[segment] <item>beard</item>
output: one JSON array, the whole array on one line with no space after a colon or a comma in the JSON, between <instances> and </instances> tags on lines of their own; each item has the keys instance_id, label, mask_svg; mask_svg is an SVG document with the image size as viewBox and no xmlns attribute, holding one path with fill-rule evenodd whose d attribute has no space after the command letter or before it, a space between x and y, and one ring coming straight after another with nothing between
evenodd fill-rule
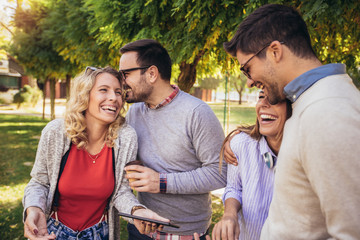
<instances>
[{"instance_id":1,"label":"beard","mask_svg":"<svg viewBox=\"0 0 360 240\"><path fill-rule=\"evenodd\" d=\"M284 94L283 93L283 87L279 86L278 76L275 73L274 69L269 65L266 66L267 71L265 76L267 76L263 79L262 83L265 87L267 97L270 104L273 105L277 104L285 100L286 98ZM268 83L266 84L263 83Z\"/></svg>"},{"instance_id":2,"label":"beard","mask_svg":"<svg viewBox=\"0 0 360 240\"><path fill-rule=\"evenodd\" d=\"M264 88L268 89L267 90L267 94L268 100L271 105L274 105L279 103L285 100L286 99L284 95L280 90L279 86L277 82L273 82Z\"/></svg>"},{"instance_id":3,"label":"beard","mask_svg":"<svg viewBox=\"0 0 360 240\"><path fill-rule=\"evenodd\" d=\"M145 75L141 75L140 79L139 83L140 82L136 88L128 88L132 90L126 94L125 100L127 103L146 102L149 98L153 91L153 86L149 85L146 81L146 77Z\"/></svg>"}]
</instances>

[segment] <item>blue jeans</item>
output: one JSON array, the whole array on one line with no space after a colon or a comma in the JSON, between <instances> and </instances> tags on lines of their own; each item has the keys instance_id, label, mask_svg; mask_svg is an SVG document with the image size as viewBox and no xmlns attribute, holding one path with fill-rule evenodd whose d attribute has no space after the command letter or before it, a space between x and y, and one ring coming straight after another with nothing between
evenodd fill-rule
<instances>
[{"instance_id":1,"label":"blue jeans","mask_svg":"<svg viewBox=\"0 0 360 240\"><path fill-rule=\"evenodd\" d=\"M59 221L56 225L56 220L52 218L51 218L47 221L47 225L48 233L54 232L55 235L57 240L108 240L109 238L109 229L108 225L105 221L101 223L96 224L88 228L81 231L75 231L65 225Z\"/></svg>"}]
</instances>

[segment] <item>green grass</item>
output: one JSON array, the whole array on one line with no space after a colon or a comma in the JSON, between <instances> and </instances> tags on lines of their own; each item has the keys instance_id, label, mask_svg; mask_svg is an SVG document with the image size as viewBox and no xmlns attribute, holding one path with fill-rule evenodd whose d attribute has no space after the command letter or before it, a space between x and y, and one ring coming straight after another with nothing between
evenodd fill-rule
<instances>
[{"instance_id":1,"label":"green grass","mask_svg":"<svg viewBox=\"0 0 360 240\"><path fill-rule=\"evenodd\" d=\"M250 125L255 123L256 117L255 107L250 107L246 105L239 105L238 103L232 102L230 104L230 115L227 111L226 114L226 118L229 117L229 126L230 130L234 129L236 126L245 124L246 125ZM224 124L224 104L222 103L210 103L209 105L212 109L222 125Z\"/></svg>"},{"instance_id":2,"label":"green grass","mask_svg":"<svg viewBox=\"0 0 360 240\"><path fill-rule=\"evenodd\" d=\"M48 121L38 117L14 115L6 115L0 114L0 212L0 239L24 239L23 234L22 212L23 210L21 200L23 195L23 191L30 178L30 172L32 168L41 131ZM235 104L231 104L230 126L234 126L245 123L252 124L255 119L255 111L253 107L245 107ZM220 199L213 196L212 201L213 212L212 221L217 222L221 218L223 211L222 203ZM210 104L221 123L223 123L223 104ZM127 239L126 223L122 220L121 229L121 239ZM212 223L210 230L214 227Z\"/></svg>"},{"instance_id":3,"label":"green grass","mask_svg":"<svg viewBox=\"0 0 360 240\"><path fill-rule=\"evenodd\" d=\"M30 178L29 174L31 170L34 159L40 133L46 122L37 117L9 115L0 115L0 153L1 157L0 164L0 233L1 239L25 239L23 236L22 211L22 207L21 200L23 195L23 191Z\"/></svg>"}]
</instances>

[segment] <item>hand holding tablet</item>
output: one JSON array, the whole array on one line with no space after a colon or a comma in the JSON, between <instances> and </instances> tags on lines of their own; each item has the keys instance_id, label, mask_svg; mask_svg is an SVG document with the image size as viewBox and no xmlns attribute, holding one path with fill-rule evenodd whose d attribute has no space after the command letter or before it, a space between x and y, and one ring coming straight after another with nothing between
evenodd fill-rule
<instances>
[{"instance_id":1,"label":"hand holding tablet","mask_svg":"<svg viewBox=\"0 0 360 240\"><path fill-rule=\"evenodd\" d=\"M119 215L125 217L135 219L141 220L157 224L171 227L176 228L180 228L179 226L175 225L170 222L166 222L153 219L151 219L147 218L134 215L124 213L120 212L119 211Z\"/></svg>"}]
</instances>

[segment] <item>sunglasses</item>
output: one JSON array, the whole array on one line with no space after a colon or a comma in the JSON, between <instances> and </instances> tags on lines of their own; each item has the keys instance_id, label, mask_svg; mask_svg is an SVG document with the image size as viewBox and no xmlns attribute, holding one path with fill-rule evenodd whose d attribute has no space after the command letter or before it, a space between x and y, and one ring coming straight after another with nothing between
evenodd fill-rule
<instances>
[{"instance_id":1,"label":"sunglasses","mask_svg":"<svg viewBox=\"0 0 360 240\"><path fill-rule=\"evenodd\" d=\"M119 70L119 72L121 75L124 81L125 79L126 81L126 73L132 72L133 71L147 69L151 67L153 65L147 65L149 66L145 66L132 68Z\"/></svg>"},{"instance_id":2,"label":"sunglasses","mask_svg":"<svg viewBox=\"0 0 360 240\"><path fill-rule=\"evenodd\" d=\"M87 75L94 71L98 70L99 68L98 67L88 66L87 66L85 70L85 75Z\"/></svg>"},{"instance_id":3,"label":"sunglasses","mask_svg":"<svg viewBox=\"0 0 360 240\"><path fill-rule=\"evenodd\" d=\"M269 47L272 42L269 43L262 48L246 61L240 68L240 69L245 76L250 79L252 79L250 73L249 74L249 69L245 69L245 66L255 57L259 55L262 51L268 47ZM284 44L284 42L280 42L280 44Z\"/></svg>"}]
</instances>

